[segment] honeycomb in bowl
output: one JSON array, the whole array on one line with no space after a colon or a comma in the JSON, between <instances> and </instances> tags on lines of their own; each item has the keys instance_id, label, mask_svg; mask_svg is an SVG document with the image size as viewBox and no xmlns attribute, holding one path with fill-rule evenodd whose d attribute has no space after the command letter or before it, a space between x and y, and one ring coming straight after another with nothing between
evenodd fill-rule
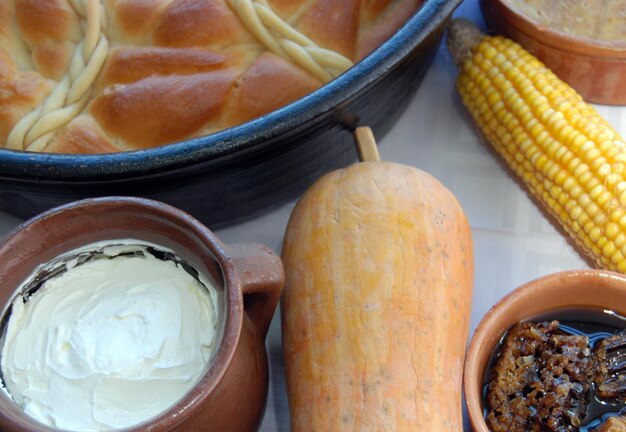
<instances>
[{"instance_id":1,"label":"honeycomb in bowl","mask_svg":"<svg viewBox=\"0 0 626 432\"><path fill-rule=\"evenodd\" d=\"M486 421L492 432L509 431L577 431L586 415L593 372L593 362L587 336L570 335L560 331L558 321L535 323L527 322L515 324L508 332L503 342L487 388L486 401L488 411Z\"/></svg>"}]
</instances>

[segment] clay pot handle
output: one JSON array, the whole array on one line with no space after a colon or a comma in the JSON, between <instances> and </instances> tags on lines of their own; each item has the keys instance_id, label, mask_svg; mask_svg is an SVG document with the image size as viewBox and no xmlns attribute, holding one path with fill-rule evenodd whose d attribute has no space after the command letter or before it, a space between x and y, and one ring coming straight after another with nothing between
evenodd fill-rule
<instances>
[{"instance_id":1,"label":"clay pot handle","mask_svg":"<svg viewBox=\"0 0 626 432\"><path fill-rule=\"evenodd\" d=\"M284 285L284 270L279 256L270 248L264 245L256 243L232 244L227 246L228 253L236 268L241 283L244 303L244 309L260 334L264 339L267 333Z\"/></svg>"}]
</instances>

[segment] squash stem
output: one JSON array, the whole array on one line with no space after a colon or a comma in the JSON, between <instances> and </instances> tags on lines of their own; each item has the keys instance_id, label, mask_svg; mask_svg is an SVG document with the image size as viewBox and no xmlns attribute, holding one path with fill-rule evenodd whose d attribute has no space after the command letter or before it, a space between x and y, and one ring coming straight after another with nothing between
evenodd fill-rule
<instances>
[{"instance_id":1,"label":"squash stem","mask_svg":"<svg viewBox=\"0 0 626 432\"><path fill-rule=\"evenodd\" d=\"M366 126L356 127L354 131L354 135L357 147L360 162L375 162L380 161L380 157L374 135L370 127Z\"/></svg>"}]
</instances>

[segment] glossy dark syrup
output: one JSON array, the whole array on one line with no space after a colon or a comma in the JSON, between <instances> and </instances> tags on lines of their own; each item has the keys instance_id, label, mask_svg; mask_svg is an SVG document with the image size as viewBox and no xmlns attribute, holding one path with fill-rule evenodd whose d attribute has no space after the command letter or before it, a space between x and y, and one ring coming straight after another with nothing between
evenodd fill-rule
<instances>
[{"instance_id":1,"label":"glossy dark syrup","mask_svg":"<svg viewBox=\"0 0 626 432\"><path fill-rule=\"evenodd\" d=\"M592 349L600 340L626 329L626 318L610 310L594 309L584 309L580 308L552 312L548 314L540 315L527 320L535 322L557 320L561 323L559 329L566 334L577 335L586 335L589 339L589 344ZM626 400L603 401L596 396L595 384L591 386L589 406L586 415L579 430L581 432L592 432L605 420L610 416L622 414L626 415ZM488 384L491 378L492 370L499 357L500 348L505 336L504 334L492 355L483 379L483 413L486 418L488 412L487 401Z\"/></svg>"}]
</instances>

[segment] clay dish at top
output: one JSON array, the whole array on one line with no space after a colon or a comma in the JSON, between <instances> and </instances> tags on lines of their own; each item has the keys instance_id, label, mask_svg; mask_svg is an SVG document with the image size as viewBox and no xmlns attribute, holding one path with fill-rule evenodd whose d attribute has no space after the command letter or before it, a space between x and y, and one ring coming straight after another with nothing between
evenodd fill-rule
<instances>
[{"instance_id":1,"label":"clay dish at top","mask_svg":"<svg viewBox=\"0 0 626 432\"><path fill-rule=\"evenodd\" d=\"M540 60L558 76L575 89L587 102L614 105L626 105L626 6L624 2L600 0L574 1L561 2L548 0L481 0L481 8L489 30L506 36L518 42Z\"/></svg>"},{"instance_id":2,"label":"clay dish at top","mask_svg":"<svg viewBox=\"0 0 626 432\"><path fill-rule=\"evenodd\" d=\"M514 290L504 297L486 313L474 333L467 352L464 369L464 395L471 425L476 432L489 432L484 416L482 399L484 376L492 354L506 331L517 322L530 319L552 319L551 313L567 310L593 309L609 310L621 315L626 315L626 276L612 272L600 270L581 270L554 273L532 281Z\"/></svg>"}]
</instances>

